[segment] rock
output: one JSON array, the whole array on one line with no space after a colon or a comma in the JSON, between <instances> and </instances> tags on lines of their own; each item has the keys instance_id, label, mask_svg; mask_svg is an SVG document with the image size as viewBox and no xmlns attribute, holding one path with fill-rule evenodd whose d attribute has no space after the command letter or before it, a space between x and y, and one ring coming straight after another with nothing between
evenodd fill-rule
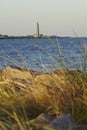
<instances>
[{"instance_id":1,"label":"rock","mask_svg":"<svg viewBox=\"0 0 87 130\"><path fill-rule=\"evenodd\" d=\"M35 120L36 122L45 124L49 124L53 119L52 117L44 113L40 114Z\"/></svg>"},{"instance_id":2,"label":"rock","mask_svg":"<svg viewBox=\"0 0 87 130\"><path fill-rule=\"evenodd\" d=\"M30 70L31 75L33 75L35 77L42 74L42 73L38 71Z\"/></svg>"},{"instance_id":3,"label":"rock","mask_svg":"<svg viewBox=\"0 0 87 130\"><path fill-rule=\"evenodd\" d=\"M73 117L69 114L64 114L66 115L61 115L55 118L49 125L51 127L55 129L68 130L76 130L74 127L74 121Z\"/></svg>"},{"instance_id":4,"label":"rock","mask_svg":"<svg viewBox=\"0 0 87 130\"><path fill-rule=\"evenodd\" d=\"M45 130L45 128L43 128L47 126L47 129L49 127L50 129L49 125L50 123L54 118L44 113L41 114L36 118L32 120L29 121L29 124L32 129L39 130Z\"/></svg>"},{"instance_id":5,"label":"rock","mask_svg":"<svg viewBox=\"0 0 87 130\"><path fill-rule=\"evenodd\" d=\"M31 71L24 70L24 71L18 68L13 68L15 67L7 66L9 67L5 67L7 68L3 70L3 75L4 73L5 77L11 79L18 78L26 80L30 80L28 79L32 80L32 76L30 72Z\"/></svg>"}]
</instances>

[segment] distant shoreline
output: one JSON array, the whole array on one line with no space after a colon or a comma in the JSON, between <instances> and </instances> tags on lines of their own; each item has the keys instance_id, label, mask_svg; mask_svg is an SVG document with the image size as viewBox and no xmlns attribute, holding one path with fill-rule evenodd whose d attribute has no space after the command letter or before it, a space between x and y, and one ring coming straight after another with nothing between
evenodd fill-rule
<instances>
[{"instance_id":1,"label":"distant shoreline","mask_svg":"<svg viewBox=\"0 0 87 130\"><path fill-rule=\"evenodd\" d=\"M27 39L32 38L36 39L39 38L87 38L85 37L75 37L63 36L65 37L59 36L42 36L38 37L30 36L0 36L0 39L18 39L22 38L20 39L25 38L29 38Z\"/></svg>"},{"instance_id":2,"label":"distant shoreline","mask_svg":"<svg viewBox=\"0 0 87 130\"><path fill-rule=\"evenodd\" d=\"M70 38L68 36L62 37L54 35L49 35L51 36L45 35L37 37L34 37L34 35L30 35L22 36L12 36L4 35L0 35L0 39L15 39L19 38L17 39L22 38L66 38L64 37Z\"/></svg>"}]
</instances>

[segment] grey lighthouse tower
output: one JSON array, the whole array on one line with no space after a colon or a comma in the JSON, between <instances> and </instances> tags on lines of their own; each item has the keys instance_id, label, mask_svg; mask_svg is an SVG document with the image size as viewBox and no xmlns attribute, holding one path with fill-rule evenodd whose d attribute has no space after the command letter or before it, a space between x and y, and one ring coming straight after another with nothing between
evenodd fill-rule
<instances>
[{"instance_id":1,"label":"grey lighthouse tower","mask_svg":"<svg viewBox=\"0 0 87 130\"><path fill-rule=\"evenodd\" d=\"M39 36L39 23L37 21L37 25L36 34L38 38Z\"/></svg>"},{"instance_id":2,"label":"grey lighthouse tower","mask_svg":"<svg viewBox=\"0 0 87 130\"><path fill-rule=\"evenodd\" d=\"M35 33L34 37L39 37L40 36L39 31L39 23L37 21L36 28L36 35Z\"/></svg>"}]
</instances>

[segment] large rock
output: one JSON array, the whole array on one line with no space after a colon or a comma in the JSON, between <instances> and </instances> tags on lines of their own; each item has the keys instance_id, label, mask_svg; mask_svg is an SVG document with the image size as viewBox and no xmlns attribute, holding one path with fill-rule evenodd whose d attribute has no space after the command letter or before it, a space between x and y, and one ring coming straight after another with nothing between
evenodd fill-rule
<instances>
[{"instance_id":1,"label":"large rock","mask_svg":"<svg viewBox=\"0 0 87 130\"><path fill-rule=\"evenodd\" d=\"M44 113L40 114L36 119L35 118L36 122L41 123L48 124L54 119L52 117Z\"/></svg>"},{"instance_id":2,"label":"large rock","mask_svg":"<svg viewBox=\"0 0 87 130\"><path fill-rule=\"evenodd\" d=\"M50 122L54 119L52 117L44 113L41 114L37 117L34 119L30 121L29 122L31 128L32 126L32 130L33 129L37 130L35 129L39 130L42 129L40 130L45 130L45 128L43 127L48 126L50 128L49 126Z\"/></svg>"},{"instance_id":3,"label":"large rock","mask_svg":"<svg viewBox=\"0 0 87 130\"><path fill-rule=\"evenodd\" d=\"M50 123L50 127L55 128L53 129L67 130L76 130L74 127L74 121L73 117L69 114L64 114L66 115L62 115L57 117Z\"/></svg>"},{"instance_id":4,"label":"large rock","mask_svg":"<svg viewBox=\"0 0 87 130\"><path fill-rule=\"evenodd\" d=\"M31 81L32 77L32 76L30 72L31 71L25 70L20 69L16 67L7 66L9 67L5 67L7 68L3 70L3 74L4 74L6 78L14 79L15 78L26 79L24 80L30 79Z\"/></svg>"},{"instance_id":5,"label":"large rock","mask_svg":"<svg viewBox=\"0 0 87 130\"><path fill-rule=\"evenodd\" d=\"M25 89L27 88L31 88L28 86L31 86L33 82L33 77L29 70L23 69L17 67L7 66L9 67L5 67L7 68L2 71L2 75L4 76L4 80L3 84L10 84L14 86L15 86L15 91L20 92L20 90L24 92L30 92Z\"/></svg>"}]
</instances>

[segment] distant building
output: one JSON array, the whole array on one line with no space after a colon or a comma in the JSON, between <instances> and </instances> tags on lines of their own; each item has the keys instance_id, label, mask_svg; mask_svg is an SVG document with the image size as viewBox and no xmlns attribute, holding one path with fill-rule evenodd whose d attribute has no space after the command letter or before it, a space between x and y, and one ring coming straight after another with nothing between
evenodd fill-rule
<instances>
[{"instance_id":1,"label":"distant building","mask_svg":"<svg viewBox=\"0 0 87 130\"><path fill-rule=\"evenodd\" d=\"M36 30L36 34L34 34L34 37L39 37L40 36L39 31L39 23L37 21Z\"/></svg>"}]
</instances>

